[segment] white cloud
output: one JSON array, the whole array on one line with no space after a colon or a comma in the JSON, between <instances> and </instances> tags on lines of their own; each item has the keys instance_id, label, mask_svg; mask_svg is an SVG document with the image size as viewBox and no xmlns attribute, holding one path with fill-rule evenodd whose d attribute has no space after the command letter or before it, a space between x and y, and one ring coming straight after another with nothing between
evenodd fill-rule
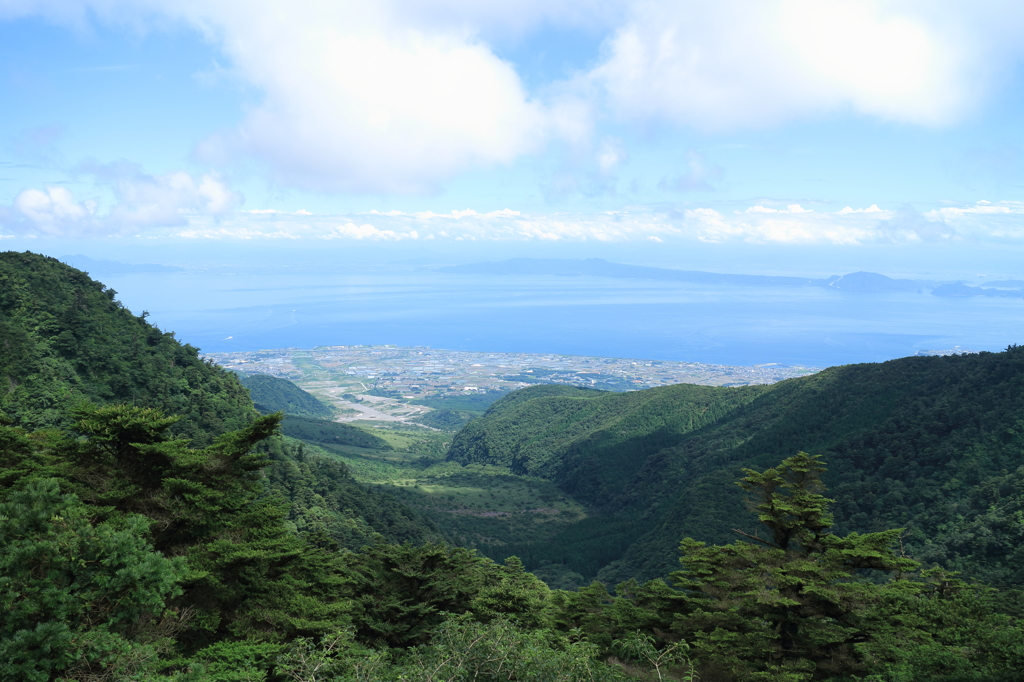
<instances>
[{"instance_id":1,"label":"white cloud","mask_svg":"<svg viewBox=\"0 0 1024 682\"><path fill-rule=\"evenodd\" d=\"M61 186L50 186L44 190L29 188L19 193L11 206L0 214L0 224L20 234L36 234L48 236L105 236L130 233L162 227L187 225L191 215L218 216L234 209L242 197L216 175L208 174L196 178L183 171L159 176L147 175L130 165L92 165L81 169L112 186L116 201L105 214L99 210L99 203L96 199L77 200L69 189Z\"/></svg>"},{"instance_id":2,"label":"white cloud","mask_svg":"<svg viewBox=\"0 0 1024 682\"><path fill-rule=\"evenodd\" d=\"M968 6L954 3L876 2L869 0L725 0L692 2L639 2L631 4L630 19L608 40L608 59L591 74L607 90L612 107L625 119L659 119L715 130L767 125L847 107L855 111L892 120L931 125L953 122L972 106L986 76L978 68L985 29L1002 12L991 3Z\"/></svg>"},{"instance_id":3,"label":"white cloud","mask_svg":"<svg viewBox=\"0 0 1024 682\"><path fill-rule=\"evenodd\" d=\"M541 150L552 139L566 140L572 149L590 149L599 175L610 177L626 158L626 146L610 138L595 143L594 127L610 110L629 123L657 121L712 130L768 126L839 111L929 126L946 124L964 116L1023 52L1017 32L1023 10L996 0L889 0L515 0L499 3L442 0L426 3L415 0L308 0L296 3L253 0L0 0L0 19L36 13L80 27L97 20L145 31L179 22L202 32L225 57L227 73L259 92L259 101L245 111L237 125L214 134L201 145L199 154L220 164L254 156L283 184L328 191L388 193L430 192L463 171L502 164ZM601 61L593 70L528 91L515 65L500 58L492 47L554 27L607 36ZM664 179L663 186L686 190L714 190L722 171L693 151L678 176ZM553 195L579 190L581 179L558 178ZM600 182L590 194L614 191Z\"/></svg>"},{"instance_id":4,"label":"white cloud","mask_svg":"<svg viewBox=\"0 0 1024 682\"><path fill-rule=\"evenodd\" d=\"M262 239L287 239L294 240L301 239L304 235L286 230L269 231L239 226L222 226L218 227L203 227L186 229L177 232L176 236L188 239L244 240L248 241Z\"/></svg>"},{"instance_id":5,"label":"white cloud","mask_svg":"<svg viewBox=\"0 0 1024 682\"><path fill-rule=\"evenodd\" d=\"M185 224L188 213L215 215L222 214L241 202L241 195L233 191L219 178L210 174L203 175L197 180L186 172L175 172L160 176L148 175L138 172L116 178L115 184L116 204L111 210L108 221L131 229Z\"/></svg>"},{"instance_id":6,"label":"white cloud","mask_svg":"<svg viewBox=\"0 0 1024 682\"><path fill-rule=\"evenodd\" d=\"M59 186L49 186L45 190L31 189L24 190L17 195L12 206L15 219L10 221L10 227L22 232L33 230L47 236L67 234L77 235L95 231L98 227L96 216L97 203L93 200L78 202L67 188Z\"/></svg>"},{"instance_id":7,"label":"white cloud","mask_svg":"<svg viewBox=\"0 0 1024 682\"><path fill-rule=\"evenodd\" d=\"M273 209L250 209L242 212L258 215L288 214L290 212ZM292 214L297 215L312 215L314 214L304 209L299 209Z\"/></svg>"},{"instance_id":8,"label":"white cloud","mask_svg":"<svg viewBox=\"0 0 1024 682\"><path fill-rule=\"evenodd\" d=\"M729 217L710 209L697 209L686 212L686 222L692 235L702 241L715 243L730 242L801 244L839 244L846 245L878 241L878 236L874 233L873 224L857 221L838 219L831 215L815 213L793 205L787 210L778 210L757 206Z\"/></svg>"},{"instance_id":9,"label":"white cloud","mask_svg":"<svg viewBox=\"0 0 1024 682\"><path fill-rule=\"evenodd\" d=\"M782 210L757 205L728 216L711 209L696 209L685 212L684 224L687 235L703 241L721 243L729 242L851 245L856 244L983 243L1003 243L1024 241L1024 203L1004 202L997 204L981 203L968 206L951 206L920 213L911 209L885 210L874 204L865 209L846 208L833 212L814 212L794 204Z\"/></svg>"},{"instance_id":10,"label":"white cloud","mask_svg":"<svg viewBox=\"0 0 1024 682\"><path fill-rule=\"evenodd\" d=\"M698 208L684 211L680 219L662 211L636 210L586 214L569 213L527 214L509 209L481 212L471 209L454 210L449 213L380 211L346 217L321 215L309 217L292 214L242 214L225 218L205 229L201 225L207 218L194 218L188 230L177 232L181 236L225 239L296 238L364 241L437 240L459 241L620 242L643 241L661 243L685 241L814 244L847 244L922 240L933 220L918 215L920 225L911 230L904 224L896 225L882 224L898 215L894 212L862 213L853 215L812 212L794 204L787 209L766 213L736 213L728 216L712 208Z\"/></svg>"},{"instance_id":11,"label":"white cloud","mask_svg":"<svg viewBox=\"0 0 1024 682\"><path fill-rule=\"evenodd\" d=\"M167 3L163 10L205 28L232 61L237 74L263 91L263 101L248 113L237 129L214 137L201 148L212 157L252 154L268 162L275 176L291 184L328 191L408 193L432 191L444 181L468 168L510 163L523 154L539 149L552 130L551 110L528 96L513 66L497 57L469 26L418 25L393 2L327 2L291 3L286 10L274 0Z\"/></svg>"},{"instance_id":12,"label":"white cloud","mask_svg":"<svg viewBox=\"0 0 1024 682\"><path fill-rule=\"evenodd\" d=\"M889 210L876 208L813 212L794 203L781 210L758 205L742 211L723 212L710 207L691 208L680 212L638 208L610 212L530 214L510 209L483 211L467 208L444 213L391 211L336 215L273 211L235 211L217 215L193 211L181 213L183 225L150 225L143 235L192 239L243 240L325 240L363 242L435 241L462 242L589 242L720 243L832 245L941 243L1024 244L1024 202L981 203L964 206L949 206L921 213L908 208ZM127 234L143 232L111 223L114 210L102 215L92 203L80 201L64 188L49 188L45 191L27 189L12 206L0 207L0 224L13 225L16 233L44 236Z\"/></svg>"},{"instance_id":13,"label":"white cloud","mask_svg":"<svg viewBox=\"0 0 1024 682\"><path fill-rule=\"evenodd\" d=\"M472 3L455 0L427 4L410 0L312 0L287 4L273 0L0 0L0 18L35 13L80 26L90 15L109 23L127 25L142 32L178 21L202 32L229 60L226 73L257 89L262 96L236 127L216 133L198 147L201 158L220 164L251 156L263 161L277 181L314 190L385 193L432 192L458 172L510 162L541 148L552 134L579 142L590 136L589 104L569 92L542 102L527 93L513 64L498 58L481 33L515 35L547 21L592 25L597 15L617 13L580 0Z\"/></svg>"},{"instance_id":14,"label":"white cloud","mask_svg":"<svg viewBox=\"0 0 1024 682\"><path fill-rule=\"evenodd\" d=\"M663 241L680 238L684 234L664 213L642 212L615 212L611 213L530 215L509 209L481 212L470 208L443 214L431 212L407 213L396 211L378 212L349 216L318 215L310 217L281 213L267 214L237 213L212 224L210 217L192 217L188 229L169 232L182 237L223 239L294 238L369 241L436 240L463 241L588 241L611 242L655 239Z\"/></svg>"},{"instance_id":15,"label":"white cloud","mask_svg":"<svg viewBox=\"0 0 1024 682\"><path fill-rule=\"evenodd\" d=\"M397 241L407 239L419 239L418 231L413 230L408 232L398 232L386 229L380 230L370 224L357 225L349 221L343 225L335 226L332 231L322 237L329 239L347 238L359 240L376 240Z\"/></svg>"},{"instance_id":16,"label":"white cloud","mask_svg":"<svg viewBox=\"0 0 1024 682\"><path fill-rule=\"evenodd\" d=\"M923 215L933 219L954 219L965 216L974 215L1004 215L1024 213L1024 206L1019 202L1010 202L1006 201L996 204L986 201L979 201L974 206L956 207L944 207L927 212Z\"/></svg>"},{"instance_id":17,"label":"white cloud","mask_svg":"<svg viewBox=\"0 0 1024 682\"><path fill-rule=\"evenodd\" d=\"M743 213L792 213L796 214L813 212L813 209L804 209L800 204L790 204L784 209L777 209L760 205L756 205L748 208ZM839 213L851 212L845 209Z\"/></svg>"}]
</instances>

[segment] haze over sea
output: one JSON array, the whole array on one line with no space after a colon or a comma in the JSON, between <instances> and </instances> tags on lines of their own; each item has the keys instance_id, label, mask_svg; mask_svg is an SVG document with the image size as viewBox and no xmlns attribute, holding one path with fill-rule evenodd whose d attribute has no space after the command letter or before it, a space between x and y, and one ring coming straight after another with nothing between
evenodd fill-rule
<instances>
[{"instance_id":1,"label":"haze over sea","mask_svg":"<svg viewBox=\"0 0 1024 682\"><path fill-rule=\"evenodd\" d=\"M739 365L774 363L823 367L849 363L882 361L930 349L964 348L996 351L1018 341L1024 318L1024 300L1009 298L947 298L924 293L856 293L817 288L719 286L595 277L536 276L532 277L458 275L409 268L395 268L341 273L275 273L271 281L262 273L194 271L99 276L133 312L150 311L152 322L207 352L327 345L390 344L463 350L584 355L673 360Z\"/></svg>"}]
</instances>

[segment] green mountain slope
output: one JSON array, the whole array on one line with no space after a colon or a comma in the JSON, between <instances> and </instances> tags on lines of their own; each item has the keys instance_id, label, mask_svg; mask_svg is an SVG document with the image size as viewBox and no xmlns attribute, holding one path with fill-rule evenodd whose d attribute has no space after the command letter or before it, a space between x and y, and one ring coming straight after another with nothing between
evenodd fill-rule
<instances>
[{"instance_id":1,"label":"green mountain slope","mask_svg":"<svg viewBox=\"0 0 1024 682\"><path fill-rule=\"evenodd\" d=\"M98 405L130 404L142 408L155 408L179 418L167 427L170 435L188 439L193 447L208 446L223 433L248 427L258 416L249 394L234 374L199 358L198 349L183 343L133 314L116 301L114 291L55 259L31 253L0 252L0 410L10 424L29 430L58 427L66 429L73 425L72 408L86 400ZM388 443L356 427L300 417L287 417L282 430L286 436L273 436L256 446L271 460L265 469L267 490L283 495L291 504L288 515L296 531L323 532L350 549L382 538L396 542L437 540L443 536L434 524L381 491L368 491L351 477L348 469L314 444L305 445L287 435L327 443L386 449ZM275 393L304 406L311 400L330 414L330 410L289 382L271 378Z\"/></svg>"},{"instance_id":2,"label":"green mountain slope","mask_svg":"<svg viewBox=\"0 0 1024 682\"><path fill-rule=\"evenodd\" d=\"M257 415L250 400L227 399L210 388L221 380L229 397L246 395L235 377L194 359L196 354L121 309L103 287L40 256L5 257L7 281L21 287L2 316L6 415L0 425L0 680L145 680L156 682L267 680L553 680L595 682L632 679L785 680L792 682L850 682L854 679L996 682L1019 679L1024 643L1015 594L967 584L939 570L919 572L899 551L896 529L869 535L835 533L819 479L824 463L803 453L742 481L761 502L757 510L776 542L710 547L684 540L684 571L644 584L624 583L613 598L600 583L569 592L552 591L512 556L502 566L467 549L428 542L430 525L385 492L363 490L340 462L315 446L276 434L281 414ZM905 439L922 442L919 456L947 443L946 468L923 473L918 480L945 481L941 494L960 505L938 536L1017 564L1024 470L987 473L1019 452L1018 427L998 431L1019 407L1019 357L1013 352L962 364L913 365L925 393L906 386L900 365L888 376L866 375L883 390L843 383L843 369L818 383L725 392L682 386L610 400L607 394L545 386L511 396L483 419L507 418L499 434L478 431L474 458L500 457L590 495L590 510L562 497L554 482L492 466L436 462L449 435L412 426L379 430L391 451L341 443L342 426L310 419L326 447L351 454L351 465L404 489L438 517L459 516L458 533L487 542L485 520L510 519L499 546L511 551L516 543L574 551L603 566L647 542L654 548L684 502L728 520L733 496L715 491L709 481L729 467L711 456L740 457L764 433L778 440L813 437L886 459L875 474L894 475ZM117 363L92 373L78 351L52 342L69 328L115 342L89 351L132 367L132 349L152 372L121 379ZM571 587L582 577L561 563L548 563L544 574ZM83 295L75 313L32 287ZM156 340L157 353L118 343L136 333ZM873 508L887 510L918 493L893 490ZM56 312L76 319L73 327L48 328ZM784 429L790 412L807 421L803 432ZM221 425L237 419L243 427L224 432L207 412L218 410ZM167 415L173 405L191 406L199 417ZM136 391L127 402L118 397L124 385ZM872 482L845 472L846 483ZM32 403L37 389L50 403Z\"/></svg>"},{"instance_id":3,"label":"green mountain slope","mask_svg":"<svg viewBox=\"0 0 1024 682\"><path fill-rule=\"evenodd\" d=\"M1024 583L1021 565L1024 530L1013 521L1024 508L1024 421L1024 348L1011 347L1007 352L944 357L913 357L877 364L850 365L764 387L715 388L672 387L622 394L551 392L540 386L513 393L457 435L448 456L453 460L519 468L550 479L592 507L596 513L545 547L520 548L528 565L546 561L560 562L588 576L599 570L606 581L661 575L673 565L679 538L687 535L712 542L730 541L734 528L751 530L738 488L731 485L743 467L762 468L802 450L824 455L830 469L826 481L836 502L836 526L843 532L906 527L905 548L915 556L1000 583Z\"/></svg>"},{"instance_id":4,"label":"green mountain slope","mask_svg":"<svg viewBox=\"0 0 1024 682\"><path fill-rule=\"evenodd\" d=\"M514 473L549 478L582 501L600 506L634 475L650 455L681 442L685 435L712 423L765 391L764 387L748 387L744 390L681 384L642 391L616 393L562 386L540 385L517 391L496 402L485 418L470 423L456 436L449 453L449 460L464 464L475 463L506 466Z\"/></svg>"},{"instance_id":5,"label":"green mountain slope","mask_svg":"<svg viewBox=\"0 0 1024 682\"><path fill-rule=\"evenodd\" d=\"M377 450L390 450L391 446L383 439L366 430L347 424L323 420L292 416L286 416L282 422L282 432L287 436L308 442L323 445L344 445Z\"/></svg>"},{"instance_id":6,"label":"green mountain slope","mask_svg":"<svg viewBox=\"0 0 1024 682\"><path fill-rule=\"evenodd\" d=\"M209 443L214 435L242 427L256 415L248 394L231 374L198 358L198 349L178 342L172 333L166 333L145 321L146 313L137 317L115 300L116 292L56 259L30 253L0 252L0 411L14 423L32 429L68 424L67 408L83 398L99 403L123 402L161 409L184 418L173 426L175 434L188 437L201 446Z\"/></svg>"},{"instance_id":7,"label":"green mountain slope","mask_svg":"<svg viewBox=\"0 0 1024 682\"><path fill-rule=\"evenodd\" d=\"M333 414L332 408L286 379L263 374L240 375L241 384L248 390L257 409L264 413L269 412L282 411L290 415L314 418L327 418Z\"/></svg>"}]
</instances>

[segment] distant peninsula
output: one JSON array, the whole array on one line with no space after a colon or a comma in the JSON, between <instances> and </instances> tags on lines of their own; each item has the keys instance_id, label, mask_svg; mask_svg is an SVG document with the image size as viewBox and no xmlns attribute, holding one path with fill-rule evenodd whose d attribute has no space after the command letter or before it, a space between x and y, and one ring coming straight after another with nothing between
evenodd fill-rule
<instances>
[{"instance_id":1,"label":"distant peninsula","mask_svg":"<svg viewBox=\"0 0 1024 682\"><path fill-rule=\"evenodd\" d=\"M1001 296L1024 297L1024 292L971 287L960 282L945 282L929 280L895 279L881 274L863 271L821 279L785 276L747 275L681 270L614 263L601 258L581 259L548 259L517 258L496 262L488 262L442 267L437 272L457 274L512 275L534 276L538 275L583 276L686 282L714 285L732 285L770 287L819 287L854 292L871 292L928 291L941 296Z\"/></svg>"},{"instance_id":2,"label":"distant peninsula","mask_svg":"<svg viewBox=\"0 0 1024 682\"><path fill-rule=\"evenodd\" d=\"M131 264L110 260L93 259L79 254L80 255L61 256L59 260L74 267L92 274L112 275L146 273L171 272L177 272L185 269L181 267L155 264Z\"/></svg>"}]
</instances>

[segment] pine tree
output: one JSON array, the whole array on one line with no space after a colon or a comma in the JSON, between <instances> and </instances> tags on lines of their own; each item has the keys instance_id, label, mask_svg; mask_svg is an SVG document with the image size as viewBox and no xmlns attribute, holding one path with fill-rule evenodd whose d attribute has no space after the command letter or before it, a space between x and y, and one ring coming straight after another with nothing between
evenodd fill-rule
<instances>
[{"instance_id":1,"label":"pine tree","mask_svg":"<svg viewBox=\"0 0 1024 682\"><path fill-rule=\"evenodd\" d=\"M91 523L88 509L72 494L61 494L57 479L29 481L23 489L11 492L0 506L0 649L0 680L43 682L59 678L111 678L129 675L157 654L176 624L179 614L165 610L166 601L182 592L177 583L187 571L183 557L169 559L154 551L146 539L149 523L141 516L129 516L116 522Z\"/></svg>"},{"instance_id":2,"label":"pine tree","mask_svg":"<svg viewBox=\"0 0 1024 682\"><path fill-rule=\"evenodd\" d=\"M802 452L763 472L747 470L739 484L748 494L748 505L768 531L767 538L740 532L746 539L726 546L710 546L688 538L681 541L683 571L671 574L676 585L689 592L689 609L674 622L674 630L692 643L698 658L727 679L813 681L865 669L868 665L861 647L884 629L877 605L902 594L916 594L917 585L901 578L918 564L892 550L900 537L901 529L840 537L830 532L832 520L820 475L826 470L819 458Z\"/></svg>"}]
</instances>

